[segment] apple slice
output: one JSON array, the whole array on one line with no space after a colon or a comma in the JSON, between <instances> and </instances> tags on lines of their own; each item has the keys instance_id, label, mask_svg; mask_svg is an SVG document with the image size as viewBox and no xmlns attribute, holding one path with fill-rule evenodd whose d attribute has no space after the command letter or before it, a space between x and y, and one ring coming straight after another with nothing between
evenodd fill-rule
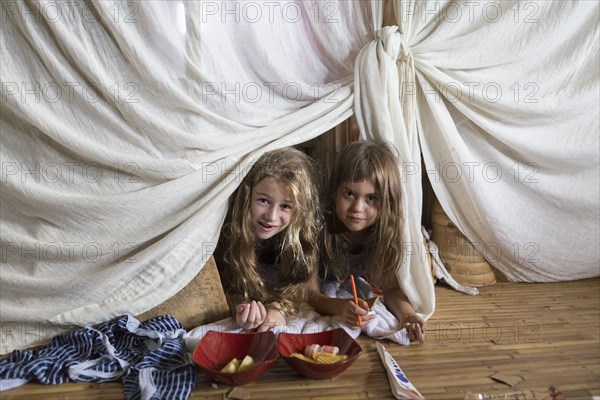
<instances>
[{"instance_id":1,"label":"apple slice","mask_svg":"<svg viewBox=\"0 0 600 400\"><path fill-rule=\"evenodd\" d=\"M246 355L239 366L238 371L239 372L241 372L249 369L253 367L254 365L254 361L252 357L248 355Z\"/></svg>"},{"instance_id":2,"label":"apple slice","mask_svg":"<svg viewBox=\"0 0 600 400\"><path fill-rule=\"evenodd\" d=\"M225 365L221 370L221 372L228 373L233 373L237 372L238 368L240 367L240 363L238 359L237 358L233 358L230 362Z\"/></svg>"}]
</instances>

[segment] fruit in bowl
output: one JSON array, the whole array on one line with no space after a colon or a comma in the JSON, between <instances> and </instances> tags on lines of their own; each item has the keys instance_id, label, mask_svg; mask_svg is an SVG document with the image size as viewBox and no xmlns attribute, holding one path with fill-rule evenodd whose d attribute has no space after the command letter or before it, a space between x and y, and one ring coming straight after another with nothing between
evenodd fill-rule
<instances>
[{"instance_id":1,"label":"fruit in bowl","mask_svg":"<svg viewBox=\"0 0 600 400\"><path fill-rule=\"evenodd\" d=\"M339 348L336 346L332 346L315 344L311 344L306 346L303 354L297 353L293 353L289 356L294 357L310 362L321 364L334 364L348 359L348 356L343 354L339 354Z\"/></svg>"},{"instance_id":2,"label":"fruit in bowl","mask_svg":"<svg viewBox=\"0 0 600 400\"><path fill-rule=\"evenodd\" d=\"M248 333L239 333L208 331L201 339L193 353L193 360L209 377L218 382L234 386L247 384L255 380L267 371L279 356L273 331Z\"/></svg>"},{"instance_id":3,"label":"fruit in bowl","mask_svg":"<svg viewBox=\"0 0 600 400\"><path fill-rule=\"evenodd\" d=\"M254 366L254 361L252 357L247 354L241 362L240 362L238 358L234 358L221 369L221 372L233 373L237 372L241 372L249 369Z\"/></svg>"},{"instance_id":4,"label":"fruit in bowl","mask_svg":"<svg viewBox=\"0 0 600 400\"><path fill-rule=\"evenodd\" d=\"M335 377L349 368L362 352L360 345L347 333L341 328L322 332L301 334L280 333L278 340L279 353L290 367L300 374L312 379L329 379Z\"/></svg>"}]
</instances>

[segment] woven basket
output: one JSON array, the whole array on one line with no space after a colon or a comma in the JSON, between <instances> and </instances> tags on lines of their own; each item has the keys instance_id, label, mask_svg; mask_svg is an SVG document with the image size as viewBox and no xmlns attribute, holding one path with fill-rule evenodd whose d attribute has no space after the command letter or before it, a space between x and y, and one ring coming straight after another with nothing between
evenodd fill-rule
<instances>
[{"instance_id":1,"label":"woven basket","mask_svg":"<svg viewBox=\"0 0 600 400\"><path fill-rule=\"evenodd\" d=\"M437 278L435 274L435 271L432 257L431 255L429 246L427 240L426 241L424 237L423 239L423 245L425 250L426 256L426 260L427 264L426 264L430 271L433 283L435 284L437 282Z\"/></svg>"},{"instance_id":2,"label":"woven basket","mask_svg":"<svg viewBox=\"0 0 600 400\"><path fill-rule=\"evenodd\" d=\"M440 254L440 258L453 278L460 284L470 286L487 286L496 283L496 279L494 269L466 238L448 217L437 200L436 200L433 206L432 216L433 232L432 238L438 246Z\"/></svg>"}]
</instances>

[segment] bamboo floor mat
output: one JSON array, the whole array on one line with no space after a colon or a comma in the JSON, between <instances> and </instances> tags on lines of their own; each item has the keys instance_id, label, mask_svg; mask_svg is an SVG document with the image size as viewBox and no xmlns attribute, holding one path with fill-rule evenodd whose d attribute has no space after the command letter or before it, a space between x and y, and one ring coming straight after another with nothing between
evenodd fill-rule
<instances>
[{"instance_id":1,"label":"bamboo floor mat","mask_svg":"<svg viewBox=\"0 0 600 400\"><path fill-rule=\"evenodd\" d=\"M480 295L469 296L436 284L436 312L428 322L427 340L424 345L401 346L390 342L383 343L411 381L426 399L465 399L468 393L497 396L487 399L587 399L600 398L600 278L570 282L534 284L500 282L480 289ZM298 377L281 358L261 377L253 383L237 388L220 385L215 388L206 376L201 373L191 399L334 399L393 399L387 376L375 348L375 340L360 336L359 341L364 351L354 364L343 374L331 380L317 381ZM74 383L51 386L32 383L0 394L0 399L123 399L123 392L121 383L88 384Z\"/></svg>"}]
</instances>

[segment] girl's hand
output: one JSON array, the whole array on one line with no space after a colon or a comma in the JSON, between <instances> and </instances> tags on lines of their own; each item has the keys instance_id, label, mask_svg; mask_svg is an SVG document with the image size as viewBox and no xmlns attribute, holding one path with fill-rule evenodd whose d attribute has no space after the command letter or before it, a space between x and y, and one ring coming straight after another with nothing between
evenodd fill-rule
<instances>
[{"instance_id":1,"label":"girl's hand","mask_svg":"<svg viewBox=\"0 0 600 400\"><path fill-rule=\"evenodd\" d=\"M258 327L257 331L262 332L267 331L277 326L286 326L287 322L282 312L277 309L269 308L267 311L267 315L265 319L262 324Z\"/></svg>"},{"instance_id":2,"label":"girl's hand","mask_svg":"<svg viewBox=\"0 0 600 400\"><path fill-rule=\"evenodd\" d=\"M423 319L418 316L414 314L406 316L403 320L402 326L407 329L408 336L411 341L417 340L421 343L424 343L426 331L427 330L426 323Z\"/></svg>"},{"instance_id":3,"label":"girl's hand","mask_svg":"<svg viewBox=\"0 0 600 400\"><path fill-rule=\"evenodd\" d=\"M253 300L249 303L244 303L237 305L236 310L236 321L238 325L242 327L246 330L251 330L256 328L262 324L267 317L267 313L262 303Z\"/></svg>"},{"instance_id":4,"label":"girl's hand","mask_svg":"<svg viewBox=\"0 0 600 400\"><path fill-rule=\"evenodd\" d=\"M376 317L373 315L368 315L369 307L366 301L362 299L358 299L358 307L352 299L345 299L341 301L340 311L338 314L341 318L343 322L352 327L359 327L358 320L358 315L360 315L362 324L360 326L364 325Z\"/></svg>"}]
</instances>

